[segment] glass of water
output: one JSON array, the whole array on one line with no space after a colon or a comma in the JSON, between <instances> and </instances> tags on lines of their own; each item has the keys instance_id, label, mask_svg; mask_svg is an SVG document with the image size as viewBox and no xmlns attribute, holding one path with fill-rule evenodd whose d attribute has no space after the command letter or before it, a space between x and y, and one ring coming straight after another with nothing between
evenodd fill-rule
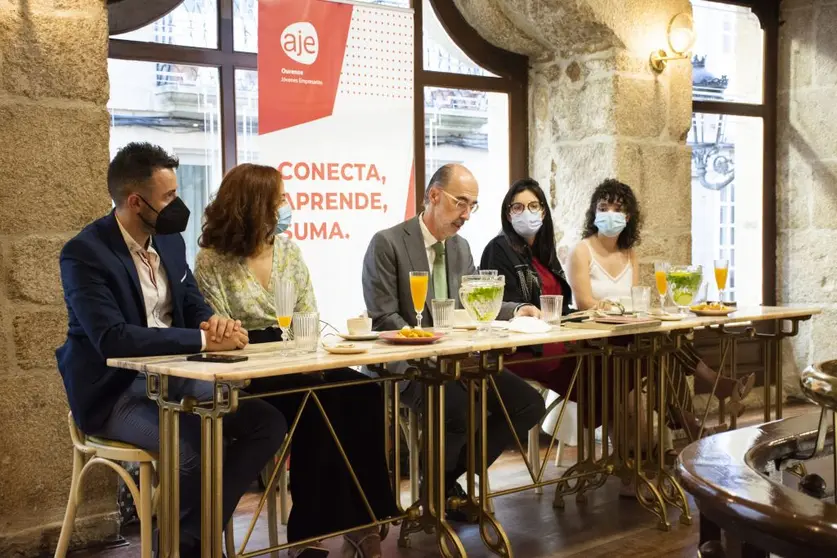
<instances>
[{"instance_id":1,"label":"glass of water","mask_svg":"<svg viewBox=\"0 0 837 558\"><path fill-rule=\"evenodd\" d=\"M543 295L540 297L542 320L552 325L560 325L560 321L562 312L563 300L563 296L557 295Z\"/></svg>"},{"instance_id":2,"label":"glass of water","mask_svg":"<svg viewBox=\"0 0 837 558\"><path fill-rule=\"evenodd\" d=\"M434 330L443 333L448 333L452 331L455 302L453 299L433 299L431 302L431 309L433 320Z\"/></svg>"},{"instance_id":3,"label":"glass of water","mask_svg":"<svg viewBox=\"0 0 837 558\"><path fill-rule=\"evenodd\" d=\"M631 302L633 311L639 315L646 315L650 313L651 290L650 287L644 286L633 286L631 292Z\"/></svg>"},{"instance_id":4,"label":"glass of water","mask_svg":"<svg viewBox=\"0 0 837 558\"><path fill-rule=\"evenodd\" d=\"M315 352L319 336L319 316L318 312L295 312L293 315L293 335L295 343L295 348L303 352Z\"/></svg>"}]
</instances>

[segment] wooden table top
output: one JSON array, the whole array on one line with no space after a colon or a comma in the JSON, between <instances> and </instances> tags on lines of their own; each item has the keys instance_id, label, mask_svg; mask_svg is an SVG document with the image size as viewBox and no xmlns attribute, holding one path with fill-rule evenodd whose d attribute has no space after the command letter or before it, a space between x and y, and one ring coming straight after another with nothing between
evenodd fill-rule
<instances>
[{"instance_id":1,"label":"wooden table top","mask_svg":"<svg viewBox=\"0 0 837 558\"><path fill-rule=\"evenodd\" d=\"M526 334L503 332L489 336L477 336L475 332L454 332L433 345L393 345L382 341L352 342L368 348L366 353L351 355L336 355L319 348L316 353L284 356L279 355L280 343L253 344L242 350L229 353L247 356L247 361L229 364L186 361L186 355L131 358L114 358L107 360L110 367L209 381L238 381L263 377L312 372L364 365L383 364L391 362L545 344L591 340L628 335L648 334L687 330L727 324L809 317L821 311L816 307L758 307L741 309L726 317L704 317L690 316L680 321L663 322L658 326L633 329L628 333L608 330L578 329L569 327L555 328L546 333Z\"/></svg>"},{"instance_id":2,"label":"wooden table top","mask_svg":"<svg viewBox=\"0 0 837 558\"><path fill-rule=\"evenodd\" d=\"M683 450L678 458L677 473L684 488L696 498L702 513L706 513L723 529L731 530L734 534L765 549L787 556L813 556L822 554L810 554L810 549L837 548L837 505L811 497L783 484L771 481L760 472L773 460L789 457L799 450L811 451L818 427L819 411L808 414L718 434L692 443Z\"/></svg>"}]
</instances>

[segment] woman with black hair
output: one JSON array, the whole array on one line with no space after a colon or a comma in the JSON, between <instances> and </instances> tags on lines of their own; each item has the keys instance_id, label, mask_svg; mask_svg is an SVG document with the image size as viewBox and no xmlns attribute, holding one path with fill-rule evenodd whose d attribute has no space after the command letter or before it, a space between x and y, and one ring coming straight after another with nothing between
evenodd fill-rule
<instances>
[{"instance_id":1,"label":"woman with black hair","mask_svg":"<svg viewBox=\"0 0 837 558\"><path fill-rule=\"evenodd\" d=\"M639 272L635 247L639 244L642 219L639 203L630 187L614 179L607 179L600 184L592 194L586 214L582 241L576 247L571 255L569 266L569 277L578 310L602 309L608 310L623 298L631 298L631 288L639 284ZM738 381L717 374L703 362L691 344L687 344L674 354L681 366L674 369L671 379L674 388L669 392L678 399L670 405L677 408L677 418L672 425L686 429L694 440L700 429L700 423L691 410L691 393L679 368L687 375L694 375L698 386L702 384L710 391L717 381L715 396L721 399L729 398L729 409L740 414L745 410L741 401L752 389L755 378L752 374Z\"/></svg>"},{"instance_id":2,"label":"woman with black hair","mask_svg":"<svg viewBox=\"0 0 837 558\"><path fill-rule=\"evenodd\" d=\"M493 269L505 276L504 300L540 307L540 295L563 295L563 314L569 314L572 292L564 271L558 259L555 242L552 215L544 193L537 181L527 177L512 184L501 205L502 232L488 243L483 253L480 264L480 269ZM577 388L568 393L575 365L575 358L570 358L518 365L514 363L515 355L506 358L507 367L516 374L526 379L536 381L573 401L577 401ZM539 347L522 348L520 358L531 358L530 352L549 357L555 357L567 353L566 344L554 343ZM601 421L601 398L597 398L596 410L597 424ZM596 384L601 385L599 377Z\"/></svg>"}]
</instances>

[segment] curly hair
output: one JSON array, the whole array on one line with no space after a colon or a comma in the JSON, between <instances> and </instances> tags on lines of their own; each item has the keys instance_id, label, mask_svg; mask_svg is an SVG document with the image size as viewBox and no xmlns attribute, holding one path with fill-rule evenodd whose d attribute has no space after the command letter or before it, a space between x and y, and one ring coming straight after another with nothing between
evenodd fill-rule
<instances>
[{"instance_id":1,"label":"curly hair","mask_svg":"<svg viewBox=\"0 0 837 558\"><path fill-rule=\"evenodd\" d=\"M641 240L640 232L643 220L638 200L629 186L614 179L606 179L596 187L591 197L590 204L586 212L584 230L581 238L588 238L597 234L598 230L594 223L597 210L597 206L600 201L605 201L612 204L617 203L621 205L621 211L627 215L627 226L620 234L617 240L617 247L621 250L628 250L639 244Z\"/></svg>"},{"instance_id":2,"label":"curly hair","mask_svg":"<svg viewBox=\"0 0 837 558\"><path fill-rule=\"evenodd\" d=\"M213 249L221 254L245 258L255 255L262 244L272 242L278 218L278 210L282 202L280 194L281 175L275 167L252 164L241 164L230 170L225 176L215 197L205 210L202 232L199 242L200 247Z\"/></svg>"}]
</instances>

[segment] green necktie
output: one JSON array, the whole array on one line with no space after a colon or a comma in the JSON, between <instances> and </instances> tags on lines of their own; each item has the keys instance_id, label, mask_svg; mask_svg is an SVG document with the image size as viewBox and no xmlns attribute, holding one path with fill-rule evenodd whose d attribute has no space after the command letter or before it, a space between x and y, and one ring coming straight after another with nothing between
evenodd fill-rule
<instances>
[{"instance_id":1,"label":"green necktie","mask_svg":"<svg viewBox=\"0 0 837 558\"><path fill-rule=\"evenodd\" d=\"M445 252L445 248L443 242L437 242L433 247L435 255L432 272L435 298L440 299L446 299L448 296L448 289L446 273Z\"/></svg>"}]
</instances>

